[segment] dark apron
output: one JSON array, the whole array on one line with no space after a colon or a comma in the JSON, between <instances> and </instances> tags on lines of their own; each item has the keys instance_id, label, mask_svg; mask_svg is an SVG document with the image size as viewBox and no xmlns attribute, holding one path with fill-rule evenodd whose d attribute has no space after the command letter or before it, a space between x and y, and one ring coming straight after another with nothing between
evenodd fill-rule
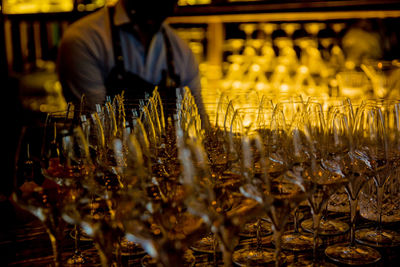
<instances>
[{"instance_id":1,"label":"dark apron","mask_svg":"<svg viewBox=\"0 0 400 267\"><path fill-rule=\"evenodd\" d=\"M115 7L109 7L109 15L111 30L115 65L105 80L106 94L111 98L124 92L124 97L128 104L139 105L140 100L146 99L146 96L151 96L156 86L158 86L158 91L164 105L165 113L168 115L172 115L173 110L176 109L176 90L180 85L180 77L175 72L172 49L170 41L166 33L164 28L161 28L166 49L167 70L162 70L162 79L158 85L150 83L134 73L125 70L120 36L118 27L114 26L114 11Z\"/></svg>"}]
</instances>

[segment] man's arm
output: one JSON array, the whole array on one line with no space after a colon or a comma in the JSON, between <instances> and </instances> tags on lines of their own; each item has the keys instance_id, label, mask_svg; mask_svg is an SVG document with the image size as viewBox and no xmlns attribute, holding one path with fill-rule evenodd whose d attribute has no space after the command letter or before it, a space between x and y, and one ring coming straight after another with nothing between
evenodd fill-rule
<instances>
[{"instance_id":1,"label":"man's arm","mask_svg":"<svg viewBox=\"0 0 400 267\"><path fill-rule=\"evenodd\" d=\"M95 50L90 47L90 43L83 38L89 38L78 32L67 32L64 36L60 45L58 55L58 70L59 78L63 88L64 95L67 101L71 101L78 104L83 93L86 97L87 108L94 109L96 104L104 102L106 92L103 78L101 60Z\"/></svg>"}]
</instances>

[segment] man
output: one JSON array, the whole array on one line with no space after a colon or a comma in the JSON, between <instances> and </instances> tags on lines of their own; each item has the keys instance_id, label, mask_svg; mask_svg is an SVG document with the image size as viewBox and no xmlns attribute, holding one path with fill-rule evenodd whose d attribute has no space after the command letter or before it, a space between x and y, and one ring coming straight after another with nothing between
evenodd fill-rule
<instances>
[{"instance_id":1,"label":"man","mask_svg":"<svg viewBox=\"0 0 400 267\"><path fill-rule=\"evenodd\" d=\"M169 16L172 15L178 0L119 0L115 5L103 8L79 20L71 25L64 35L59 48L58 69L60 79L66 99L70 101L79 101L83 93L86 97L87 108L94 109L95 105L103 103L108 95L112 96L124 92L128 99L142 99L146 91L149 95L157 85L165 101L175 96L175 88L186 86L190 88L198 106L202 111L201 92L198 64L188 45L163 21Z\"/></svg>"}]
</instances>

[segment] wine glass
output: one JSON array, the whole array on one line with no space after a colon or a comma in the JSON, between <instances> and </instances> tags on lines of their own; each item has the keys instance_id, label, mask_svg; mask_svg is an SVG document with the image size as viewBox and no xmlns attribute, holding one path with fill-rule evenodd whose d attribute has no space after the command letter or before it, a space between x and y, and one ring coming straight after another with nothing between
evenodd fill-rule
<instances>
[{"instance_id":1,"label":"wine glass","mask_svg":"<svg viewBox=\"0 0 400 267\"><path fill-rule=\"evenodd\" d=\"M300 149L301 145L299 142L300 132L298 128L293 126L298 125L295 121L295 114L292 121L289 120L290 115L287 122L283 110L277 106L271 121L271 129L269 135L266 136L268 145L266 149L267 161L266 173L267 179L265 185L265 193L269 199L268 209L265 211L271 221L274 238L275 251L274 256L275 265L279 266L284 260L281 248L282 235L289 218L289 214L297 208L300 203L307 199L307 195L313 190L306 190L302 184L305 165L301 163L306 162L305 158ZM294 107L291 102L290 108Z\"/></svg>"},{"instance_id":2,"label":"wine glass","mask_svg":"<svg viewBox=\"0 0 400 267\"><path fill-rule=\"evenodd\" d=\"M376 186L377 228L367 228L356 230L356 240L361 243L377 247L383 247L398 246L400 235L398 232L384 229L382 223L382 209L385 183L395 175L399 157L399 131L398 127L400 120L398 112L400 107L398 101L385 100L379 101L369 101L364 104L370 106L366 109L375 111L376 117L373 127L377 127L376 132L372 132L367 140L363 144L369 148L368 153L369 160L372 164L372 174L373 181Z\"/></svg>"},{"instance_id":3,"label":"wine glass","mask_svg":"<svg viewBox=\"0 0 400 267\"><path fill-rule=\"evenodd\" d=\"M71 190L77 194L72 196L66 202L63 211L63 219L70 223L79 226L91 238L95 245L100 256L100 261L103 266L110 266L116 263L114 256L114 247L118 245L122 235L122 231L117 223L114 216L115 212L117 192L124 186L117 170L119 162L117 157L112 153L113 139L124 134L124 125L116 122L124 120L118 112L118 108L109 101L103 106L98 105L96 112L83 114L73 122L79 124L73 128L73 135L66 136L63 143L64 146L75 148L71 154L76 156L71 158L70 162L80 163L79 167L86 170L85 175L81 176L78 186ZM78 149L79 154L74 153L77 147Z\"/></svg>"},{"instance_id":4,"label":"wine glass","mask_svg":"<svg viewBox=\"0 0 400 267\"><path fill-rule=\"evenodd\" d=\"M352 132L345 134L349 137L348 144L348 151L343 160L344 164L344 174L348 181L345 188L349 198L350 206L350 242L331 245L326 248L325 253L331 260L342 263L351 264L371 264L380 260L381 256L377 250L363 245L356 244L355 235L356 216L359 193L362 188L372 175L375 167L374 162L370 160L370 152L384 152L385 150L377 149L385 147L385 136L382 126L382 122L379 109L368 106L361 106L357 111L353 125Z\"/></svg>"},{"instance_id":5,"label":"wine glass","mask_svg":"<svg viewBox=\"0 0 400 267\"><path fill-rule=\"evenodd\" d=\"M221 94L220 98L214 103L205 104L211 109L211 114L215 119L212 127L205 134L203 141L203 145L207 158L213 180L215 183L215 187L228 191L237 186L240 181L240 177L239 173L234 171L233 167L237 161L237 157L232 148L232 141L230 133L230 127L235 111L233 101L228 98L225 94ZM191 249L204 253L209 253L214 255L214 261L217 262L217 256L220 251L218 244L218 240L212 232L207 234L203 238L192 244ZM182 130L186 133L186 128L182 124Z\"/></svg>"},{"instance_id":6,"label":"wine glass","mask_svg":"<svg viewBox=\"0 0 400 267\"><path fill-rule=\"evenodd\" d=\"M150 150L148 139L149 132L152 128L142 127L143 123L139 119L127 138L114 140L114 152L118 159L117 162L123 163L118 169L123 181L130 181L117 193L117 203L119 207L116 211L116 221L123 226L126 238L133 242L138 242L148 254L142 260L147 264L154 262L163 266L184 265L185 253L190 244L203 233L203 224L201 219L188 213L183 202L187 193L179 180L179 173L168 173L159 175L160 162L153 162L154 158L164 162L161 164L176 164L170 167L170 171L179 167L173 154L165 155L162 148L156 150L161 153L149 158ZM176 127L185 127L185 135L194 136L202 140L202 132L200 126L198 110L193 105L193 99L187 90L177 101L178 109L174 117L176 121ZM166 149L176 145L175 140L171 137L162 136L160 141L165 143ZM159 164L154 168L153 163ZM144 116L150 116L147 112Z\"/></svg>"},{"instance_id":7,"label":"wine glass","mask_svg":"<svg viewBox=\"0 0 400 267\"><path fill-rule=\"evenodd\" d=\"M63 238L63 231L65 222L61 218L60 209L61 204L59 200L62 195L56 182L42 177L41 172L40 160L31 157L29 145L26 142L26 136L29 132L29 128L22 127L20 138L16 153L17 162L15 168L14 187L12 195L13 201L18 205L35 215L43 224L49 237L51 243L53 256L53 262L55 266L62 266L61 250L61 246Z\"/></svg>"},{"instance_id":8,"label":"wine glass","mask_svg":"<svg viewBox=\"0 0 400 267\"><path fill-rule=\"evenodd\" d=\"M319 115L310 121L315 122L321 121L317 118L323 117L324 128L326 129L321 137L317 146L323 152L322 155L329 155L326 148L330 145L329 140L336 138L335 136L343 137L338 130L343 123L338 123L345 118L351 130L352 126L350 123L353 121L354 116L350 99L343 97L336 97L324 98L312 97L307 100L308 106L317 106L321 105L322 111L322 115ZM324 209L320 222L319 229L319 234L326 236L340 235L348 231L349 227L347 223L340 220L328 217L328 211L341 212L347 212L348 202L348 198L343 186L341 186L332 193L329 197L330 199L323 209ZM339 156L335 159L331 159L326 162L327 164L324 168L324 170L333 172L333 175L337 174L341 175L340 163ZM313 232L313 220L311 218L302 221L301 225L302 229L308 232ZM321 112L314 112L311 114L321 114ZM310 103L317 102L317 105Z\"/></svg>"},{"instance_id":9,"label":"wine glass","mask_svg":"<svg viewBox=\"0 0 400 267\"><path fill-rule=\"evenodd\" d=\"M83 187L84 181L92 170L93 166L90 156L89 148L86 141L86 138L80 126L74 126L67 132L63 131L64 135L62 138L60 148L60 158L50 158L49 161L51 162L49 168L43 171L44 175L56 180L59 185L67 190L68 193L63 201L62 217L64 218L65 207L72 201L76 201L83 193L84 189ZM74 254L66 260L66 264L71 265L79 265L88 262L88 259L81 250L80 243L82 230L79 224L75 222L71 222L74 224ZM56 176L53 175L62 169L61 174L67 172L67 175L60 176L59 172ZM62 166L59 164L63 162Z\"/></svg>"},{"instance_id":10,"label":"wine glass","mask_svg":"<svg viewBox=\"0 0 400 267\"><path fill-rule=\"evenodd\" d=\"M393 223L400 222L400 215L398 201L400 196L399 191L399 170L400 169L396 168L386 182L384 186L384 192L382 202L382 223L383 225L387 224L389 226ZM375 184L372 179L362 190L360 194L359 207L360 205L360 215L365 219L374 222L379 222L379 214L377 211L377 189ZM394 241L388 242L389 247L396 243L396 238ZM357 240L358 242L362 242L361 240ZM369 228L374 230L374 227ZM387 227L383 227L384 229Z\"/></svg>"},{"instance_id":11,"label":"wine glass","mask_svg":"<svg viewBox=\"0 0 400 267\"><path fill-rule=\"evenodd\" d=\"M69 202L64 209L63 219L71 223L78 224L88 236L92 239L99 254L101 266L112 266L116 264L118 259L114 258L114 249L122 237L122 230L117 224L114 216L115 208L115 204L111 201L90 192L91 191L86 191L73 201Z\"/></svg>"},{"instance_id":12,"label":"wine glass","mask_svg":"<svg viewBox=\"0 0 400 267\"><path fill-rule=\"evenodd\" d=\"M314 236L313 253L313 265L328 266L332 264L320 260L317 253L319 232L321 219L323 212L326 208L328 200L332 194L349 182L343 174L343 159L346 153L346 150L349 145L348 129L348 120L345 115L334 110L334 115L328 114L329 120L325 122L320 103L313 104L308 103L307 117L303 124L307 126L311 145L310 153L314 154L316 166L312 174L307 176L307 182L313 188L314 192L308 197L308 201L312 215L312 232Z\"/></svg>"},{"instance_id":13,"label":"wine glass","mask_svg":"<svg viewBox=\"0 0 400 267\"><path fill-rule=\"evenodd\" d=\"M187 136L182 129L177 129L179 157L182 168L182 182L188 194L184 201L189 212L202 218L216 238L223 256L224 266L232 266L232 254L239 241L239 236L245 215L254 209L256 203L243 202L238 198L236 193L228 188L219 186L213 178L207 160L206 153L201 142L197 138Z\"/></svg>"},{"instance_id":14,"label":"wine glass","mask_svg":"<svg viewBox=\"0 0 400 267\"><path fill-rule=\"evenodd\" d=\"M17 165L15 185L14 199L17 203L37 216L43 223L49 235L52 246L54 258L54 263L57 267L63 264L61 257L60 245L63 240L66 223L62 218L62 215L66 201L80 179L85 176L86 169L82 167L80 157L81 152L79 147L71 146L70 137L72 122L71 114L68 109L67 111L48 114L44 123L43 132L39 141L41 148L40 159L31 157L29 146L27 139L28 129L24 128L21 134L20 145L24 144L27 145L27 153L26 157L20 156L21 147L19 147L17 153L21 158ZM78 256L80 250L76 250Z\"/></svg>"},{"instance_id":15,"label":"wine glass","mask_svg":"<svg viewBox=\"0 0 400 267\"><path fill-rule=\"evenodd\" d=\"M274 120L272 121L274 129L273 135L271 137L270 143L277 147L281 141L277 134L280 131L284 132L291 127L296 118L302 117L298 114L304 114L306 111L306 101L305 103L300 95L299 97L283 98L277 104L274 113ZM298 207L293 210L293 215L294 230L292 231L285 232L282 237L282 248L288 250L297 251L311 249L312 247L312 238L306 233L298 231L298 218L303 216ZM274 154L271 163L272 169L280 165L281 170L285 163L283 159L277 160L276 156L283 153Z\"/></svg>"},{"instance_id":16,"label":"wine glass","mask_svg":"<svg viewBox=\"0 0 400 267\"><path fill-rule=\"evenodd\" d=\"M241 155L241 172L244 180L240 188L240 192L248 199L251 199L257 202L261 208L260 213L256 218L256 222L252 224L257 229L256 232L255 244L250 243L242 248L236 249L233 255L233 262L240 266L271 264L276 260L275 253L275 249L264 247L261 232L261 224L264 219L262 218L269 210L272 200L269 194L264 192L265 188L269 188L269 180L266 175L267 169L265 156L264 145L261 138L256 131L248 135L243 133L241 137L241 147L240 151Z\"/></svg>"}]
</instances>

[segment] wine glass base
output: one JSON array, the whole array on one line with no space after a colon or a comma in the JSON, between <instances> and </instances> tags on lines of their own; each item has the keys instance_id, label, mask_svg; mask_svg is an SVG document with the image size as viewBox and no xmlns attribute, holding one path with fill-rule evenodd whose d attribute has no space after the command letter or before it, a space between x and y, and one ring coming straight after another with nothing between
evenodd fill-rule
<instances>
[{"instance_id":1,"label":"wine glass base","mask_svg":"<svg viewBox=\"0 0 400 267\"><path fill-rule=\"evenodd\" d=\"M262 225L258 226L258 222L256 221L248 223L244 226L244 228L239 235L242 237L249 238L256 237L257 235L257 231L259 226L260 227L259 231L261 236L267 236L272 234L272 232L271 223L268 222L264 220L261 220L260 223Z\"/></svg>"},{"instance_id":2,"label":"wine glass base","mask_svg":"<svg viewBox=\"0 0 400 267\"><path fill-rule=\"evenodd\" d=\"M275 250L276 249L260 247L262 248L252 248L247 247L237 250L233 253L233 261L236 265L241 266L265 266L269 264L273 264L275 261ZM282 252L281 255L281 259L283 259L283 261L285 257Z\"/></svg>"},{"instance_id":3,"label":"wine glass base","mask_svg":"<svg viewBox=\"0 0 400 267\"><path fill-rule=\"evenodd\" d=\"M88 262L88 260L84 257L82 253L75 253L74 255L66 260L66 266L75 266L84 264Z\"/></svg>"},{"instance_id":4,"label":"wine glass base","mask_svg":"<svg viewBox=\"0 0 400 267\"><path fill-rule=\"evenodd\" d=\"M135 256L140 256L146 254L145 250L141 247L141 245L135 242L130 241L124 238L124 239L121 240L119 247L119 251L115 250L114 253L115 254L117 255L119 252L119 255L124 257Z\"/></svg>"},{"instance_id":5,"label":"wine glass base","mask_svg":"<svg viewBox=\"0 0 400 267\"><path fill-rule=\"evenodd\" d=\"M80 234L79 241L84 242L92 242L93 240L92 238L83 231L80 231ZM69 234L71 238L75 240L76 236L75 229L74 229L72 230L71 230Z\"/></svg>"},{"instance_id":6,"label":"wine glass base","mask_svg":"<svg viewBox=\"0 0 400 267\"><path fill-rule=\"evenodd\" d=\"M309 234L305 233L295 232L286 232L282 237L281 243L281 247L283 250L296 251L303 251L312 250L313 248L313 236ZM320 239L319 238L318 243L320 245L322 244L322 240Z\"/></svg>"},{"instance_id":7,"label":"wine glass base","mask_svg":"<svg viewBox=\"0 0 400 267\"><path fill-rule=\"evenodd\" d=\"M268 235L270 236L261 237L261 241L256 238L250 238L244 239L240 241L238 246L241 247L252 247L254 248L260 245L265 246L271 245L273 240L273 236L272 235Z\"/></svg>"},{"instance_id":8,"label":"wine glass base","mask_svg":"<svg viewBox=\"0 0 400 267\"><path fill-rule=\"evenodd\" d=\"M361 229L356 231L355 235L357 242L358 242L365 245L376 247L393 247L400 246L400 233L399 233L395 231L383 229L377 230L379 229L372 229L364 228L366 229Z\"/></svg>"},{"instance_id":9,"label":"wine glass base","mask_svg":"<svg viewBox=\"0 0 400 267\"><path fill-rule=\"evenodd\" d=\"M327 220L321 219L318 234L324 236L330 236L341 235L347 232L350 228L348 224L339 220L331 219ZM313 222L312 218L304 220L301 224L301 228L305 231L311 233L313 233Z\"/></svg>"},{"instance_id":10,"label":"wine glass base","mask_svg":"<svg viewBox=\"0 0 400 267\"><path fill-rule=\"evenodd\" d=\"M213 235L209 235L193 243L191 247L190 247L193 251L201 253L205 253L212 254L215 252L215 247L214 249L215 244L215 240ZM220 251L218 247L216 248L217 252L221 252Z\"/></svg>"},{"instance_id":11,"label":"wine glass base","mask_svg":"<svg viewBox=\"0 0 400 267\"><path fill-rule=\"evenodd\" d=\"M380 253L376 250L370 247L356 244L352 246L348 243L344 244L337 244L327 247L325 251L326 256L333 261L344 264L351 265L362 265L373 264L379 261L381 257Z\"/></svg>"}]
</instances>

